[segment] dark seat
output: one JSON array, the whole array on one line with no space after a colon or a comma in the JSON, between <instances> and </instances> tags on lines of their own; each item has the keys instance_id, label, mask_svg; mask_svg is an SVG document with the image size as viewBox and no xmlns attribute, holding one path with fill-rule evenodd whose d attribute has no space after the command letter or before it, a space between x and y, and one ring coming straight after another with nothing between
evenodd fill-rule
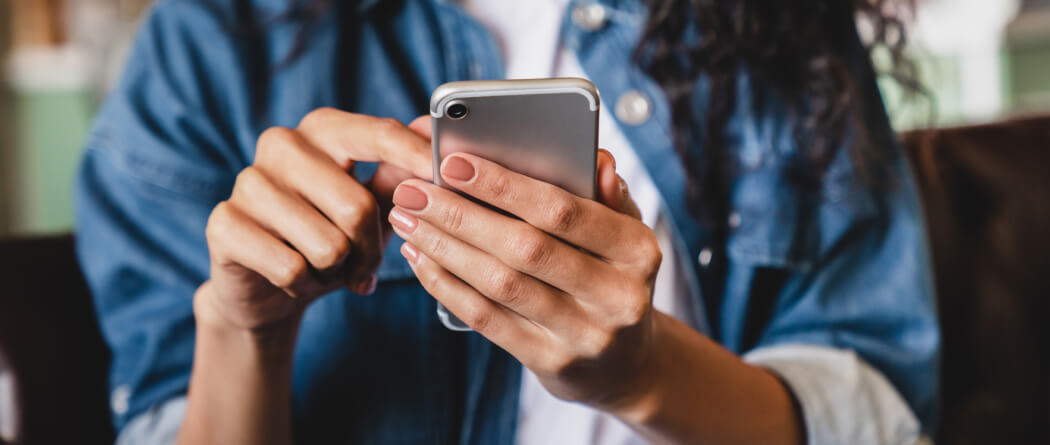
<instances>
[{"instance_id":1,"label":"dark seat","mask_svg":"<svg viewBox=\"0 0 1050 445\"><path fill-rule=\"evenodd\" d=\"M930 233L944 338L942 410L938 444L1021 444L1050 443L1050 324L1046 319L1050 310L1050 118L1020 120L992 125L909 133L902 137L918 177ZM106 391L107 352L98 330L95 316L74 258L70 236L0 242L0 354L15 373L21 419L21 444L91 444L112 442Z\"/></svg>"},{"instance_id":2,"label":"dark seat","mask_svg":"<svg viewBox=\"0 0 1050 445\"><path fill-rule=\"evenodd\" d=\"M1050 116L979 126L908 133L903 137L918 177L931 239L943 337L942 406L938 443L950 444L1050 444L1050 319L1050 196Z\"/></svg>"},{"instance_id":3,"label":"dark seat","mask_svg":"<svg viewBox=\"0 0 1050 445\"><path fill-rule=\"evenodd\" d=\"M0 241L0 358L14 375L19 423L19 444L101 444L114 442L106 385L109 354L99 331L90 297L76 263L72 237L66 236Z\"/></svg>"}]
</instances>

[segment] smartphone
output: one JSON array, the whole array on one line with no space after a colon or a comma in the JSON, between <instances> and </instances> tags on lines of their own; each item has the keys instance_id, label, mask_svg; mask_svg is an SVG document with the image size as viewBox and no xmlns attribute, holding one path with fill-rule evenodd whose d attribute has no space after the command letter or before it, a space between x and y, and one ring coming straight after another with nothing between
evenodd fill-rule
<instances>
[{"instance_id":1,"label":"smartphone","mask_svg":"<svg viewBox=\"0 0 1050 445\"><path fill-rule=\"evenodd\" d=\"M450 154L460 152L473 154L530 177L553 184L584 198L594 199L596 191L596 167L598 124L600 100L596 87L588 80L577 78L467 81L452 82L441 85L432 94L430 105L435 183L444 187L439 170L442 159ZM447 328L459 331L472 330L438 303L438 317Z\"/></svg>"}]
</instances>

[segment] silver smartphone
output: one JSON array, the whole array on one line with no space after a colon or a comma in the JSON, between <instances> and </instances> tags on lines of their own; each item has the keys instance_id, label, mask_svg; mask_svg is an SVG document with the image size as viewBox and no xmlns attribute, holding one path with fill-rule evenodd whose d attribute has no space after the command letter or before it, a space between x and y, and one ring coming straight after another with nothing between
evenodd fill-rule
<instances>
[{"instance_id":1,"label":"silver smartphone","mask_svg":"<svg viewBox=\"0 0 1050 445\"><path fill-rule=\"evenodd\" d=\"M539 180L553 184L582 197L593 199L596 192L596 166L598 123L600 100L597 90L591 82L578 78L554 78L548 79L465 81L447 83L438 87L432 95L430 104L435 183L444 186L439 171L442 159L451 153L462 152L473 154ZM469 327L438 303L438 316L445 326L452 330L469 331Z\"/></svg>"}]
</instances>

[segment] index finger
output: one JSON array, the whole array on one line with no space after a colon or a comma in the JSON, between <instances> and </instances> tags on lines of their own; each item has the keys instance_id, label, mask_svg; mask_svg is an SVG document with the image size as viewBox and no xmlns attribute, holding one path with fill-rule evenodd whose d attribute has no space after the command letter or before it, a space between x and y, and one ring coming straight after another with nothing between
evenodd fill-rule
<instances>
[{"instance_id":1,"label":"index finger","mask_svg":"<svg viewBox=\"0 0 1050 445\"><path fill-rule=\"evenodd\" d=\"M639 240L646 236L647 227L637 219L612 209L598 202L582 198L556 186L510 170L480 157L464 153L457 153L446 156L441 166L442 179L448 184L467 194L516 216L541 230L604 258L611 259L635 258L638 248L629 240Z\"/></svg>"},{"instance_id":2,"label":"index finger","mask_svg":"<svg viewBox=\"0 0 1050 445\"><path fill-rule=\"evenodd\" d=\"M383 118L347 112L331 108L321 108L308 113L302 120L298 128L300 134L316 147L323 151L345 170L349 170L355 162L384 162L408 171L418 178L432 180L432 158L430 141L423 137L394 118Z\"/></svg>"}]
</instances>

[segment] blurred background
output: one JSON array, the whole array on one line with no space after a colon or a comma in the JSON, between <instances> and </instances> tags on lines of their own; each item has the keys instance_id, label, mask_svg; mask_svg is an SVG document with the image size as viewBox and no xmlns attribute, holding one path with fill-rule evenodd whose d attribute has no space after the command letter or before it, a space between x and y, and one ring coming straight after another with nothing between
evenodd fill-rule
<instances>
[{"instance_id":1,"label":"blurred background","mask_svg":"<svg viewBox=\"0 0 1050 445\"><path fill-rule=\"evenodd\" d=\"M129 39L133 36L136 22L151 1L147 0L0 0L0 59L4 70L0 87L0 235L66 232L72 225L71 183L81 144L98 103L118 75ZM912 30L912 55L918 63L922 81L931 93L929 100L903 101L898 88L891 81L882 84L895 126L900 130L936 126L951 126L986 122L1050 109L1050 0L920 0Z\"/></svg>"}]
</instances>

